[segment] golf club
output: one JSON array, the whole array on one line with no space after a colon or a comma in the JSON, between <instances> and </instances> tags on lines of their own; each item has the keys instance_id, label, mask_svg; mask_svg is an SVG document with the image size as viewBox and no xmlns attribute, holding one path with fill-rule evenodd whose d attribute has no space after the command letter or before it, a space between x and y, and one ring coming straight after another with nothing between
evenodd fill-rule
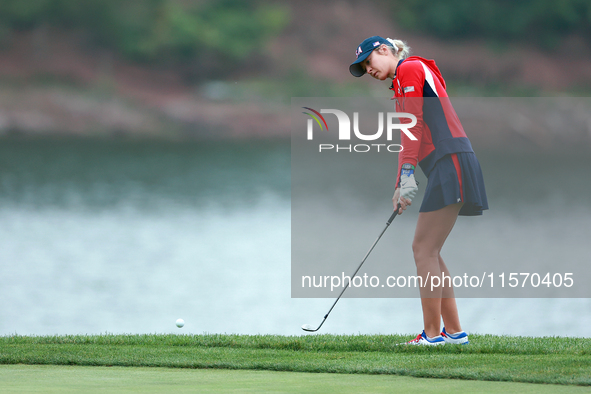
<instances>
[{"instance_id":1,"label":"golf club","mask_svg":"<svg viewBox=\"0 0 591 394\"><path fill-rule=\"evenodd\" d=\"M397 207L394 211L388 220L385 227L382 231L369 250L351 277L351 280L349 280L329 310L324 317L320 325L316 328L308 324L304 324L301 328L305 331L311 332L315 332L319 330L322 326L337 303L345 291L349 286L351 282L374 248L391 223L397 215L401 206L399 203Z\"/></svg>"}]
</instances>

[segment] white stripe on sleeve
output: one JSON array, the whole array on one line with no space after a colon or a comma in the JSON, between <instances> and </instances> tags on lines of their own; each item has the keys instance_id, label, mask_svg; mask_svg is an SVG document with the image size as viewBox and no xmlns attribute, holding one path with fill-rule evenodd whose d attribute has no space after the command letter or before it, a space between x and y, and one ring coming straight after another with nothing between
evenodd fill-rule
<instances>
[{"instance_id":1,"label":"white stripe on sleeve","mask_svg":"<svg viewBox=\"0 0 591 394\"><path fill-rule=\"evenodd\" d=\"M427 66L422 62L421 61L421 65L422 65L425 72L425 77L427 82L430 86L435 94L439 97L434 80L431 72Z\"/></svg>"}]
</instances>

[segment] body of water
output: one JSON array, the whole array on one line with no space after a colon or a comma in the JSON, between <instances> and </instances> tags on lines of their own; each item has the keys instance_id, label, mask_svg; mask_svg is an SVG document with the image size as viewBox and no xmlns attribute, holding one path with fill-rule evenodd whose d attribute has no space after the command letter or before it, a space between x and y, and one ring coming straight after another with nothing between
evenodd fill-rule
<instances>
[{"instance_id":1,"label":"body of water","mask_svg":"<svg viewBox=\"0 0 591 394\"><path fill-rule=\"evenodd\" d=\"M175 142L7 138L0 141L0 335L98 334L103 333L224 333L300 335L302 323L318 324L334 300L327 298L291 298L291 172L289 142ZM460 218L453 234L466 234L471 243L482 243L480 253L489 256L497 251L507 257L506 244L517 250L520 239L538 245L554 242L552 259L589 258L591 211L588 176L589 158L585 156L550 157L542 153L516 154L480 156L487 181L491 210L481 218ZM591 336L591 301L585 298L535 299L462 298L457 301L464 327L468 332L521 335ZM423 326L419 299L342 298L321 332L328 333L419 333ZM345 265L356 267L388 216L390 195L384 195L384 206L374 204L362 213L366 221L357 226L370 242ZM395 236L400 229L390 229L381 242L384 251L395 242L409 254L410 243ZM415 229L412 212L394 225ZM357 208L364 202L352 189L347 198ZM181 330L173 325L178 317L188 324ZM513 258L529 258L526 249ZM347 215L338 215L347 224ZM453 251L453 242L445 247ZM562 174L564 182L555 179Z\"/></svg>"}]
</instances>

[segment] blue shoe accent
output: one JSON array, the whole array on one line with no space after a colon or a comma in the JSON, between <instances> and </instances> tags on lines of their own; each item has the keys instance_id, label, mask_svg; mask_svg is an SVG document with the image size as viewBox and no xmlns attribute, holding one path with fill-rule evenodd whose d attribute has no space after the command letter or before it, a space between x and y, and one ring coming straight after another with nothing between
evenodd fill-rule
<instances>
[{"instance_id":1,"label":"blue shoe accent","mask_svg":"<svg viewBox=\"0 0 591 394\"><path fill-rule=\"evenodd\" d=\"M456 344L469 344L468 336L466 332L462 331L458 333L452 334L447 333L444 326L441 335L444 339L445 343Z\"/></svg>"}]
</instances>

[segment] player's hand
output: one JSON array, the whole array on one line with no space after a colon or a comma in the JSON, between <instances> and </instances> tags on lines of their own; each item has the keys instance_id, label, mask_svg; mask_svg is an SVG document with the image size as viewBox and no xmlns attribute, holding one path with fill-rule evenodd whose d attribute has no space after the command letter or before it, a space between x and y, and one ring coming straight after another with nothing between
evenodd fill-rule
<instances>
[{"instance_id":1,"label":"player's hand","mask_svg":"<svg viewBox=\"0 0 591 394\"><path fill-rule=\"evenodd\" d=\"M418 187L413 173L407 175L403 173L400 178L400 197L411 201L415 197L418 190Z\"/></svg>"},{"instance_id":2,"label":"player's hand","mask_svg":"<svg viewBox=\"0 0 591 394\"><path fill-rule=\"evenodd\" d=\"M402 213L407 207L412 205L412 199L415 197L418 190L418 187L413 173L409 174L403 173L400 178L400 188L396 189L393 197L393 201L394 209L396 209L399 203L401 207L399 210L398 214L402 214Z\"/></svg>"},{"instance_id":3,"label":"player's hand","mask_svg":"<svg viewBox=\"0 0 591 394\"><path fill-rule=\"evenodd\" d=\"M399 203L400 205L400 209L398 210L398 214L402 214L402 212L407 209L406 208L412 204L412 201L408 199L400 197L400 188L397 188L392 199L393 203L394 209L397 209Z\"/></svg>"}]
</instances>

